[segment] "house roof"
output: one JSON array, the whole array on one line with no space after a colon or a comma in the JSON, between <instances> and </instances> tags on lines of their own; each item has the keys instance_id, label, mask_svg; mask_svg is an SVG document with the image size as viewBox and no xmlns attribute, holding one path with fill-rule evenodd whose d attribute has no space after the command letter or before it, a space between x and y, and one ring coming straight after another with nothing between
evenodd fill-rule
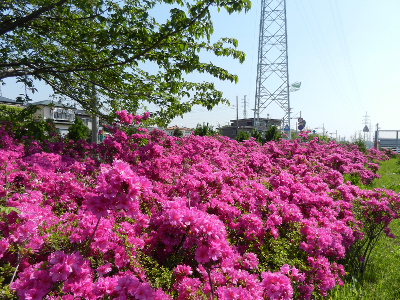
<instances>
[{"instance_id":1,"label":"house roof","mask_svg":"<svg viewBox=\"0 0 400 300\"><path fill-rule=\"evenodd\" d=\"M259 120L263 121L276 122L281 122L281 119L264 118L263 118L259 118ZM254 122L254 118L247 118L245 119L238 119L239 123L241 121L249 121ZM234 119L236 120L230 120L230 122L235 122L238 120Z\"/></svg>"},{"instance_id":2,"label":"house roof","mask_svg":"<svg viewBox=\"0 0 400 300\"><path fill-rule=\"evenodd\" d=\"M75 107L65 105L56 101L48 100L41 100L43 101L39 101L31 103L31 105L40 105L47 106L51 105L55 107L69 108L73 108Z\"/></svg>"},{"instance_id":3,"label":"house roof","mask_svg":"<svg viewBox=\"0 0 400 300\"><path fill-rule=\"evenodd\" d=\"M174 126L164 129L167 130L173 130L177 129L185 131L192 131L192 129L185 127L181 127Z\"/></svg>"},{"instance_id":4,"label":"house roof","mask_svg":"<svg viewBox=\"0 0 400 300\"><path fill-rule=\"evenodd\" d=\"M0 97L0 102L6 103L10 103L17 104L19 103L14 100L1 96Z\"/></svg>"}]
</instances>

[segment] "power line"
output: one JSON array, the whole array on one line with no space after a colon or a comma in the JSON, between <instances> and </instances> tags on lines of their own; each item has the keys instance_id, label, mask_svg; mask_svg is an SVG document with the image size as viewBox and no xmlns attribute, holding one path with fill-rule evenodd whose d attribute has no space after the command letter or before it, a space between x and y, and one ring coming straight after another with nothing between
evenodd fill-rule
<instances>
[{"instance_id":1,"label":"power line","mask_svg":"<svg viewBox=\"0 0 400 300\"><path fill-rule=\"evenodd\" d=\"M339 23L341 34L343 41L345 53L345 57L347 58L346 68L350 68L350 80L352 81L352 85L353 91L355 91L356 96L356 100L359 106L364 110L365 108L361 99L359 91L358 86L354 73L354 71L351 58L349 52L346 36L343 26L343 24L339 7L337 0L335 0L336 11L337 11Z\"/></svg>"},{"instance_id":2,"label":"power line","mask_svg":"<svg viewBox=\"0 0 400 300\"><path fill-rule=\"evenodd\" d=\"M251 97L251 85L253 81L253 72L254 54L254 49L256 42L255 36L256 32L257 24L257 18L254 18L254 22L253 37L253 46L251 60L250 75L249 88L248 92L249 96L250 99ZM256 7L255 16L258 16L258 10L259 0L257 0L256 3Z\"/></svg>"},{"instance_id":3,"label":"power line","mask_svg":"<svg viewBox=\"0 0 400 300\"><path fill-rule=\"evenodd\" d=\"M320 49L319 45L316 41L318 40L313 30L313 26L309 20L307 13L301 1L299 2L302 6L304 13L305 17L304 18L303 13L296 0L295 2L303 22L310 37L318 56L327 75L332 85L334 90L338 97L341 103L345 109L346 113L348 113L350 117L355 118L355 115L350 115L350 111L347 106L341 91L338 87L340 84L338 86L336 78L333 74L330 68L329 64L326 60L322 50ZM337 72L334 66L334 68L337 76ZM305 18L307 18L308 24L305 19Z\"/></svg>"},{"instance_id":4,"label":"power line","mask_svg":"<svg viewBox=\"0 0 400 300\"><path fill-rule=\"evenodd\" d=\"M309 0L311 11L317 24L317 28L320 34L321 38L322 41L325 47L325 49L330 49L327 45L325 37L323 33L322 32L321 28L323 28L320 24L318 18L316 14L313 6L311 0ZM335 64L333 65L333 69L335 76L331 76L336 79L335 80L337 79L339 86L341 87L345 86L342 84L341 77L336 68ZM329 50L327 50L328 61L333 61L332 56ZM306 11L301 1L301 4L306 15L309 22L309 20ZM343 100L345 100L345 96L346 94L344 90L343 91L344 94L340 94L343 98ZM329 69L331 68L330 67L327 61L326 62L327 64ZM317 40L316 36L313 37ZM321 47L321 52L323 53L322 49ZM351 107L352 110L355 107Z\"/></svg>"},{"instance_id":5,"label":"power line","mask_svg":"<svg viewBox=\"0 0 400 300\"><path fill-rule=\"evenodd\" d=\"M358 89L356 90L357 85L352 72L352 67L351 60L349 56L348 51L347 44L345 40L345 37L342 26L343 27L340 16L340 12L336 4L336 8L337 16L336 16L333 9L331 0L329 2L332 15L334 23L335 30L338 38L340 47L346 70L348 76L355 101L351 102L356 106L358 110L362 110L362 105L360 105ZM337 22L341 27L339 33Z\"/></svg>"}]
</instances>

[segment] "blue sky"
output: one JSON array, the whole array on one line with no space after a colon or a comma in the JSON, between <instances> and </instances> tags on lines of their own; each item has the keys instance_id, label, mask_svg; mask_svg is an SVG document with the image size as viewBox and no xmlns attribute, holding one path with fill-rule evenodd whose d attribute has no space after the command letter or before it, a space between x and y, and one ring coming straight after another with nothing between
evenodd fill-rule
<instances>
[{"instance_id":1,"label":"blue sky","mask_svg":"<svg viewBox=\"0 0 400 300\"><path fill-rule=\"evenodd\" d=\"M301 112L302 116L307 122L307 126L313 129L325 125L325 131L349 138L364 128L363 121L367 111L373 128L378 122L381 129L400 129L399 113L400 107L399 97L400 93L400 19L397 14L400 9L400 0L386 0L378 4L371 0L287 0L288 51L289 57L289 82L301 81L302 85L299 91L291 94L291 104L294 114ZM239 48L246 53L246 61L241 65L236 61L216 58L218 64L239 75L239 83L235 85L224 82L215 82L216 86L222 90L233 105L237 95L241 101L246 94L249 102L247 117L251 114L250 109L254 107L260 5L259 1L253 1L251 11L247 14L228 15L223 13L214 14L215 37L227 36L239 39ZM224 107L218 107L212 112L197 107L183 119L177 118L172 123L190 127L202 122L225 124L231 119L236 118L236 109ZM283 112L277 109L263 112L265 118L268 112L272 118L282 118ZM243 117L243 104L239 110L239 117Z\"/></svg>"},{"instance_id":2,"label":"blue sky","mask_svg":"<svg viewBox=\"0 0 400 300\"><path fill-rule=\"evenodd\" d=\"M400 104L398 100L400 93L400 19L398 15L400 8L400 0L385 0L378 3L371 0L287 0L287 12L289 71L290 82L301 81L302 85L299 91L291 94L291 104L294 115L300 112L310 128L326 126L324 130L348 138L363 129L364 115L368 112L373 128L378 122L381 129L400 129ZM229 15L224 12L213 11L214 34L213 41L217 40L221 37L233 37L239 41L239 49L246 53L246 61L242 64L230 58L220 58L205 54L203 59L225 68L239 76L239 83L222 82L204 74L193 74L188 77L194 81L213 81L234 106L238 95L240 101L239 118L243 118L243 95L247 96L247 116L251 117L251 110L254 106L260 12L261 0L254 0L250 11L246 14L242 13ZM188 127L195 127L197 123L207 122L213 125L224 125L232 119L236 119L236 108L219 105L211 112L197 106L182 119L176 117L170 125L182 125ZM23 92L23 87L18 86L7 80L7 85L2 87L2 95L13 99ZM36 101L46 99L53 92L47 87L38 84L39 92L31 96ZM266 109L260 117L266 117L268 112L272 118L283 118L283 112L278 109Z\"/></svg>"}]
</instances>

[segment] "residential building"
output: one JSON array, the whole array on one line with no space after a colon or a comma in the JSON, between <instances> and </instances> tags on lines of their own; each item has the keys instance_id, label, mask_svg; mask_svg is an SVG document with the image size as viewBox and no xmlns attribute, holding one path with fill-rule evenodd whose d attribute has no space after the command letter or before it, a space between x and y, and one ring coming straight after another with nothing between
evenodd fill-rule
<instances>
[{"instance_id":1,"label":"residential building","mask_svg":"<svg viewBox=\"0 0 400 300\"><path fill-rule=\"evenodd\" d=\"M230 126L225 127L221 128L222 134L224 136L226 136L232 139L235 139L238 133L238 131L241 131L251 133L254 128L254 118L246 118L248 119L231 120ZM258 120L258 124L257 129L262 132L268 131L268 127L273 125L278 126L279 129L281 125L281 119L259 118Z\"/></svg>"},{"instance_id":2,"label":"residential building","mask_svg":"<svg viewBox=\"0 0 400 300\"><path fill-rule=\"evenodd\" d=\"M75 110L75 115L81 119L86 126L90 129L92 129L92 117L84 110L77 110L79 109Z\"/></svg>"},{"instance_id":3,"label":"residential building","mask_svg":"<svg viewBox=\"0 0 400 300\"><path fill-rule=\"evenodd\" d=\"M0 97L0 104L2 104L10 106L15 106L22 107L23 105L23 103L22 102L18 102L14 100L1 96Z\"/></svg>"},{"instance_id":4,"label":"residential building","mask_svg":"<svg viewBox=\"0 0 400 300\"><path fill-rule=\"evenodd\" d=\"M44 119L42 120L53 119L55 126L60 132L61 136L65 136L68 132L68 128L74 123L75 117L75 108L71 106L66 106L58 102L50 100L45 100L32 103L31 104L39 107L38 111L33 115L35 118Z\"/></svg>"},{"instance_id":5,"label":"residential building","mask_svg":"<svg viewBox=\"0 0 400 300\"><path fill-rule=\"evenodd\" d=\"M164 131L167 135L172 136L173 136L173 134L176 129L180 130L183 134L183 136L189 136L192 132L193 130L189 128L185 127L171 126L173 127L171 127L164 129Z\"/></svg>"},{"instance_id":6,"label":"residential building","mask_svg":"<svg viewBox=\"0 0 400 300\"><path fill-rule=\"evenodd\" d=\"M65 136L68 132L69 126L73 124L76 116L80 118L86 126L90 129L92 129L92 117L84 110L80 110L75 108L75 107L63 105L62 103L56 101L48 100L45 100L36 102L30 104L35 105L39 107L39 109L33 116L44 120L53 119L54 123L56 127L59 131L62 136ZM25 107L24 103L20 102L4 97L0 96L0 104L11 106Z\"/></svg>"},{"instance_id":7,"label":"residential building","mask_svg":"<svg viewBox=\"0 0 400 300\"><path fill-rule=\"evenodd\" d=\"M59 102L50 100L45 100L41 101L35 102L31 105L37 105L40 109L33 116L45 120L52 119L56 127L62 136L68 135L68 128L73 124L75 120L75 116L79 117L87 127L91 130L92 128L92 117L84 110L76 109L76 107L71 106L67 106ZM103 137L99 137L100 141Z\"/></svg>"}]
</instances>

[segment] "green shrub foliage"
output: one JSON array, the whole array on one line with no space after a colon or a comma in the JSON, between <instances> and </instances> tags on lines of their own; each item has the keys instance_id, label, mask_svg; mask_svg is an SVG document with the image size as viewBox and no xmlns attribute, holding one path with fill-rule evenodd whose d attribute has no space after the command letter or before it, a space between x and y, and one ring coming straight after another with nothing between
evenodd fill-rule
<instances>
[{"instance_id":1,"label":"green shrub foliage","mask_svg":"<svg viewBox=\"0 0 400 300\"><path fill-rule=\"evenodd\" d=\"M83 139L85 140L88 137L90 129L89 131L89 129L83 122L80 118L75 116L75 119L74 124L69 127L69 131L66 138L76 141Z\"/></svg>"},{"instance_id":2,"label":"green shrub foliage","mask_svg":"<svg viewBox=\"0 0 400 300\"><path fill-rule=\"evenodd\" d=\"M251 137L250 136L248 132L240 131L239 131L235 139L237 140L235 141L241 142L245 140L247 140Z\"/></svg>"},{"instance_id":3,"label":"green shrub foliage","mask_svg":"<svg viewBox=\"0 0 400 300\"><path fill-rule=\"evenodd\" d=\"M281 134L278 130L277 126L273 125L274 126L270 126L268 130L265 132L264 137L264 142L267 142L275 140L275 141L279 140L280 137L281 139Z\"/></svg>"},{"instance_id":4,"label":"green shrub foliage","mask_svg":"<svg viewBox=\"0 0 400 300\"><path fill-rule=\"evenodd\" d=\"M203 123L201 126L201 124L197 124L196 128L193 130L194 134L194 135L205 136L212 136L216 134L220 134L219 130L214 130L214 127L207 122L207 124Z\"/></svg>"},{"instance_id":5,"label":"green shrub foliage","mask_svg":"<svg viewBox=\"0 0 400 300\"><path fill-rule=\"evenodd\" d=\"M173 136L178 137L182 137L183 136L183 132L180 130L178 129L180 128L176 128L173 133Z\"/></svg>"}]
</instances>

